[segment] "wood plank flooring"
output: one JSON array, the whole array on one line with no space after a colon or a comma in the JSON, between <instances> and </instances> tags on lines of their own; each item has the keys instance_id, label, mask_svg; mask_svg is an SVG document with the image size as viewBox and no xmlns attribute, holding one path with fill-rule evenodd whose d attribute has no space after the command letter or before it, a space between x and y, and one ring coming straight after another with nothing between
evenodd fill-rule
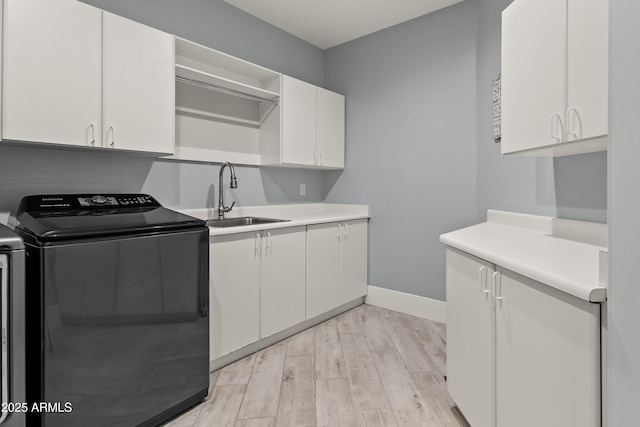
<instances>
[{"instance_id":1,"label":"wood plank flooring","mask_svg":"<svg viewBox=\"0 0 640 427\"><path fill-rule=\"evenodd\" d=\"M368 305L362 305L225 367L211 374L210 391L208 400L168 423L167 427L214 427L221 426L244 427L437 427L443 426L468 427L447 392L444 379L446 355L445 325Z\"/></svg>"}]
</instances>

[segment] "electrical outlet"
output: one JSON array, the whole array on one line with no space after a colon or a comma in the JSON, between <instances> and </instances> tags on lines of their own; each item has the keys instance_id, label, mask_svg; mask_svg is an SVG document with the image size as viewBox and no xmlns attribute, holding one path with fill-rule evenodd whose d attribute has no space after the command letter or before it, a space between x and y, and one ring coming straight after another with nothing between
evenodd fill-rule
<instances>
[{"instance_id":1,"label":"electrical outlet","mask_svg":"<svg viewBox=\"0 0 640 427\"><path fill-rule=\"evenodd\" d=\"M304 184L300 184L300 194L301 196L305 196L306 194L306 185Z\"/></svg>"}]
</instances>

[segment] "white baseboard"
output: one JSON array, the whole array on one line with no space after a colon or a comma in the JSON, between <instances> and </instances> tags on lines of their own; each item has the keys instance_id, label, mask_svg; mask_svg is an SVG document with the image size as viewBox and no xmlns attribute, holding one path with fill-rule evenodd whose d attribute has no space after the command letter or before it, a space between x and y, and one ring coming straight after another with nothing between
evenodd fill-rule
<instances>
[{"instance_id":1,"label":"white baseboard","mask_svg":"<svg viewBox=\"0 0 640 427\"><path fill-rule=\"evenodd\" d=\"M367 304L384 308L423 318L441 323L446 323L446 302L428 298L369 285L368 292L365 302Z\"/></svg>"}]
</instances>

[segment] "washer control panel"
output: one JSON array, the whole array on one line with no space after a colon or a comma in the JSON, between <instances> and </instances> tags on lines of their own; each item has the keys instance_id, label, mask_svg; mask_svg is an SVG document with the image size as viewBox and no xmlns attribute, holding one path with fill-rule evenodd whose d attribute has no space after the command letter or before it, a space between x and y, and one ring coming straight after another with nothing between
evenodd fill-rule
<instances>
[{"instance_id":1,"label":"washer control panel","mask_svg":"<svg viewBox=\"0 0 640 427\"><path fill-rule=\"evenodd\" d=\"M115 206L126 207L145 207L160 206L153 197L143 194L122 194L118 195L106 195L80 196L76 198L81 207L111 207Z\"/></svg>"},{"instance_id":2,"label":"washer control panel","mask_svg":"<svg viewBox=\"0 0 640 427\"><path fill-rule=\"evenodd\" d=\"M27 196L22 200L20 209L25 212L55 213L77 211L90 211L104 209L119 211L142 208L153 208L162 206L152 196L145 194L58 194L52 195Z\"/></svg>"}]
</instances>

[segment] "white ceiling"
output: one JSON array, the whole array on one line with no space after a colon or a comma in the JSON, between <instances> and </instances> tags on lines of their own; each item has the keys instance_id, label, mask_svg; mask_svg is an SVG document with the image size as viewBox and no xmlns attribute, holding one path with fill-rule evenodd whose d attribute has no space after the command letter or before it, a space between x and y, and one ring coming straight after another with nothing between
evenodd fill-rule
<instances>
[{"instance_id":1,"label":"white ceiling","mask_svg":"<svg viewBox=\"0 0 640 427\"><path fill-rule=\"evenodd\" d=\"M223 0L228 3L320 48L326 49L400 23L435 11L459 2L463 0Z\"/></svg>"}]
</instances>

